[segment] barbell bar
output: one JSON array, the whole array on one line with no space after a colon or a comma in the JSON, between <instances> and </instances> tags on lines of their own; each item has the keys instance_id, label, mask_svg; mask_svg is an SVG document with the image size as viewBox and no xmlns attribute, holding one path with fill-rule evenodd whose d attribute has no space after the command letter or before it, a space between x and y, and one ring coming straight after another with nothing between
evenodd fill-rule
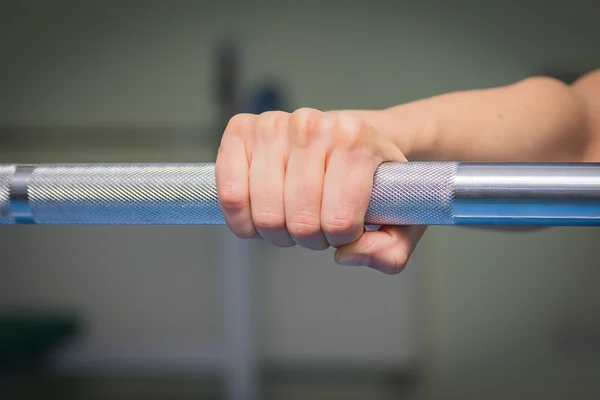
<instances>
[{"instance_id":1,"label":"barbell bar","mask_svg":"<svg viewBox=\"0 0 600 400\"><path fill-rule=\"evenodd\" d=\"M375 173L369 205L364 222L370 225L516 225L539 226L600 226L600 163L536 163L391 162L381 164ZM66 224L219 225L225 223L218 198L214 163L172 163L116 164L0 164L0 224Z\"/></svg>"}]
</instances>

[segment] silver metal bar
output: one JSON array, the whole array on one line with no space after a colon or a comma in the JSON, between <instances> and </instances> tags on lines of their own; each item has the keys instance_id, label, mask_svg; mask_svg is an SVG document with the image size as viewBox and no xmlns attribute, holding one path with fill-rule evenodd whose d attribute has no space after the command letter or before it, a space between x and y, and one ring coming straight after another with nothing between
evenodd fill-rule
<instances>
[{"instance_id":1,"label":"silver metal bar","mask_svg":"<svg viewBox=\"0 0 600 400\"><path fill-rule=\"evenodd\" d=\"M375 174L370 203L365 219L366 224L379 225L528 225L563 226L600 225L600 164L576 164L417 162L382 164ZM197 224L201 225L224 224L215 183L214 164L210 163L182 164L45 164L34 166L0 165L0 224Z\"/></svg>"},{"instance_id":2,"label":"silver metal bar","mask_svg":"<svg viewBox=\"0 0 600 400\"><path fill-rule=\"evenodd\" d=\"M497 225L530 225L571 226L600 225L600 164L485 164L465 163L458 166L454 187L455 192L453 208L455 224L472 225L484 224Z\"/></svg>"}]
</instances>

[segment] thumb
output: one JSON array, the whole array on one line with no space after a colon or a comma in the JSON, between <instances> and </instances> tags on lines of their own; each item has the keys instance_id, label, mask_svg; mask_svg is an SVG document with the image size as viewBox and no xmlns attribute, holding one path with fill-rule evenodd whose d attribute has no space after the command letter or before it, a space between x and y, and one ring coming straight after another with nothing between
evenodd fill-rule
<instances>
[{"instance_id":1,"label":"thumb","mask_svg":"<svg viewBox=\"0 0 600 400\"><path fill-rule=\"evenodd\" d=\"M385 226L375 231L365 231L361 237L354 242L337 249L334 256L335 261L341 265L360 266L366 266L387 274L392 275L399 273L404 269L409 259L426 230L426 226Z\"/></svg>"}]
</instances>

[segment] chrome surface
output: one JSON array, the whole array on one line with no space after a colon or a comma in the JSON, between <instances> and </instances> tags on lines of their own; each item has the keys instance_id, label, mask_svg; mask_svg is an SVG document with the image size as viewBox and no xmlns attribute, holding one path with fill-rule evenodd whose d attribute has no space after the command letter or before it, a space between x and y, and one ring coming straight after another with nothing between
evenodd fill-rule
<instances>
[{"instance_id":1,"label":"chrome surface","mask_svg":"<svg viewBox=\"0 0 600 400\"><path fill-rule=\"evenodd\" d=\"M29 189L30 206L37 224L224 224L223 217L218 201L214 172L214 164L208 163L198 164L110 164L78 165L41 165L36 168L31 178Z\"/></svg>"},{"instance_id":2,"label":"chrome surface","mask_svg":"<svg viewBox=\"0 0 600 400\"><path fill-rule=\"evenodd\" d=\"M454 223L453 214L454 184L457 168L457 163L443 163L411 162L409 163L385 163L380 166L375 174L370 203L365 219L366 224L375 225L450 225Z\"/></svg>"},{"instance_id":3,"label":"chrome surface","mask_svg":"<svg viewBox=\"0 0 600 400\"><path fill-rule=\"evenodd\" d=\"M454 214L456 224L527 225L600 225L600 164L572 164L568 163L552 164L510 163L461 163L458 167L455 182Z\"/></svg>"},{"instance_id":4,"label":"chrome surface","mask_svg":"<svg viewBox=\"0 0 600 400\"><path fill-rule=\"evenodd\" d=\"M22 165L16 167L10 181L9 195L10 199L10 209L15 223L22 224L30 224L34 223L33 215L29 205L28 192L31 176L36 166Z\"/></svg>"},{"instance_id":5,"label":"chrome surface","mask_svg":"<svg viewBox=\"0 0 600 400\"><path fill-rule=\"evenodd\" d=\"M600 225L600 164L552 164L409 162L407 163L383 163L376 172L370 202L365 221L368 225L555 225ZM217 196L213 163L182 164L60 164L40 165L32 169L0 164L0 224L26 223L29 211L37 224L225 224Z\"/></svg>"},{"instance_id":6,"label":"chrome surface","mask_svg":"<svg viewBox=\"0 0 600 400\"><path fill-rule=\"evenodd\" d=\"M10 224L14 223L14 219L10 207L10 183L14 174L15 169L15 165L0 165L0 224Z\"/></svg>"}]
</instances>

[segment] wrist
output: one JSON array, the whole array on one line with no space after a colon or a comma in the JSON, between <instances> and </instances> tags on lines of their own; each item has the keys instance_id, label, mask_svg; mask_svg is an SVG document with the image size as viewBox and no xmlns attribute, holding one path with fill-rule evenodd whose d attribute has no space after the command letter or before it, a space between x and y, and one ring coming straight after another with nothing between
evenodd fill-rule
<instances>
[{"instance_id":1,"label":"wrist","mask_svg":"<svg viewBox=\"0 0 600 400\"><path fill-rule=\"evenodd\" d=\"M411 103L380 110L344 110L340 112L353 114L363 119L374 128L377 133L384 136L398 147L409 161L428 160L436 158L436 143L438 142L439 120L432 112L423 112L422 106L415 103Z\"/></svg>"},{"instance_id":2,"label":"wrist","mask_svg":"<svg viewBox=\"0 0 600 400\"><path fill-rule=\"evenodd\" d=\"M397 145L401 149L408 160L413 161L422 161L438 159L440 158L438 146L441 120L438 115L430 110L424 109L423 104L420 100L419 102L405 104L382 110L381 112L386 115L385 120L385 135Z\"/></svg>"}]
</instances>

